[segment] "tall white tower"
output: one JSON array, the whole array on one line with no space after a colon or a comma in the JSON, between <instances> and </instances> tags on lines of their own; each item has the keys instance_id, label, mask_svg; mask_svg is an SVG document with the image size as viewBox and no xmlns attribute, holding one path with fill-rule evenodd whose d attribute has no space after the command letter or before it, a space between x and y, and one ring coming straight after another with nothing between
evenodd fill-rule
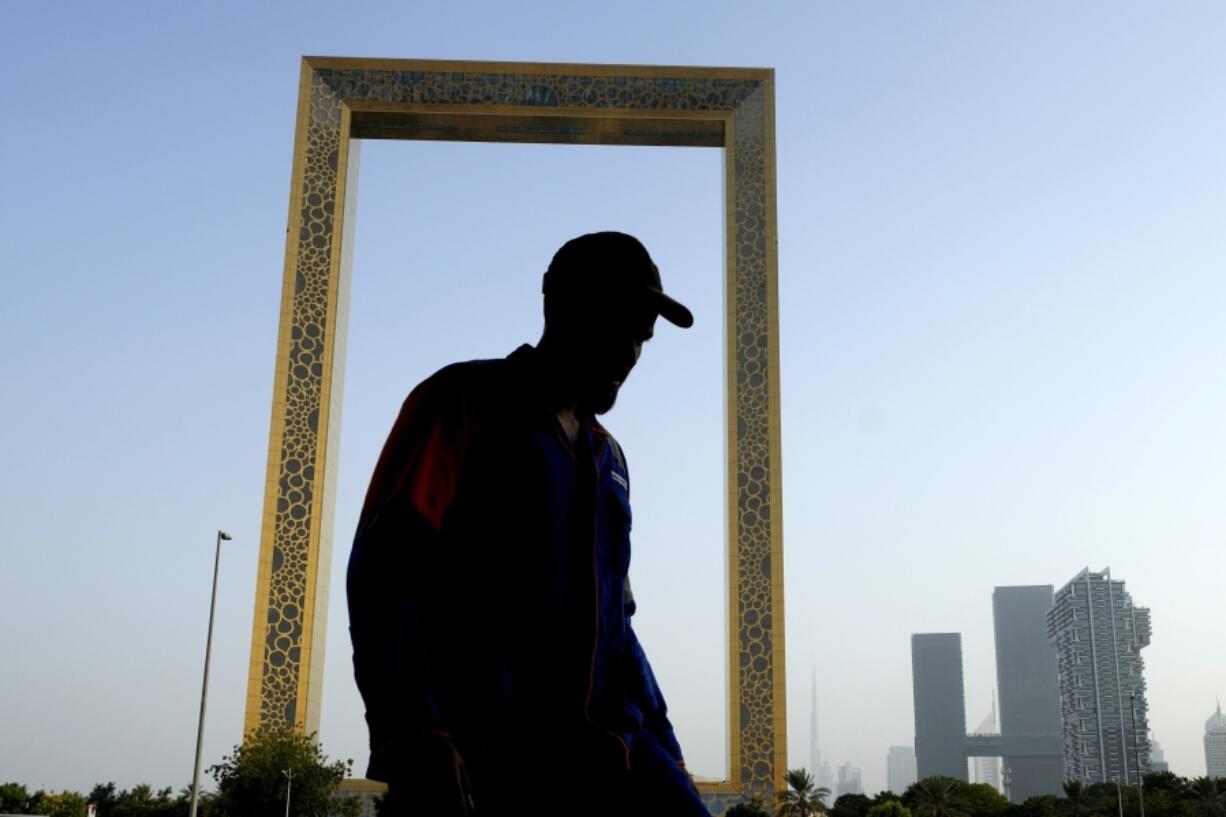
<instances>
[{"instance_id":1,"label":"tall white tower","mask_svg":"<svg viewBox=\"0 0 1226 817\"><path fill-rule=\"evenodd\" d=\"M819 728L816 683L816 672L814 667L811 684L810 750L810 770L816 786L833 790L833 775L829 763L822 761L819 745Z\"/></svg>"},{"instance_id":2,"label":"tall white tower","mask_svg":"<svg viewBox=\"0 0 1226 817\"><path fill-rule=\"evenodd\" d=\"M816 781L820 768L820 754L818 736L817 698L816 691L816 673L814 668L812 673L811 690L810 742L810 771Z\"/></svg>"},{"instance_id":3,"label":"tall white tower","mask_svg":"<svg viewBox=\"0 0 1226 817\"><path fill-rule=\"evenodd\" d=\"M1222 713L1219 700L1215 713L1206 721L1204 740L1206 760L1207 776L1211 778L1226 778L1226 716Z\"/></svg>"},{"instance_id":4,"label":"tall white tower","mask_svg":"<svg viewBox=\"0 0 1226 817\"><path fill-rule=\"evenodd\" d=\"M997 791L1003 793L1001 777L1001 761L999 757L973 757L973 783L985 783L991 786ZM993 691L991 711L974 731L973 735L995 735L999 734L997 723L995 690Z\"/></svg>"}]
</instances>

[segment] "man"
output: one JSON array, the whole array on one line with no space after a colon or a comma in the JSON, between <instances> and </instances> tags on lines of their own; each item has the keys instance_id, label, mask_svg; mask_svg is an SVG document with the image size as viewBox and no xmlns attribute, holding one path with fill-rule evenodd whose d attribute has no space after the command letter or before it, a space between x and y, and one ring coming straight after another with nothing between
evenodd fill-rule
<instances>
[{"instance_id":1,"label":"man","mask_svg":"<svg viewBox=\"0 0 1226 817\"><path fill-rule=\"evenodd\" d=\"M348 594L356 680L366 704L372 751L367 776L389 782L394 813L432 815L707 815L688 775L651 668L629 622L635 609L627 577L630 558L630 483L624 454L595 417L610 410L660 316L681 328L693 325L690 310L663 293L657 268L638 239L621 233L603 232L570 240L555 255L543 279L545 330L536 347L524 345L505 359L462 363L444 368L412 390L386 443L368 490L349 565Z\"/></svg>"}]
</instances>

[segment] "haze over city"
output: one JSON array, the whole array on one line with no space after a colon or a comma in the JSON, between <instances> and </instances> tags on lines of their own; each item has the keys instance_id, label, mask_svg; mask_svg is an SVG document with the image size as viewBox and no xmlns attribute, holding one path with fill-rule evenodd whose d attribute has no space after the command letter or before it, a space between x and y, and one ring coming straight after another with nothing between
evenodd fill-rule
<instances>
[{"instance_id":1,"label":"haze over city","mask_svg":"<svg viewBox=\"0 0 1226 817\"><path fill-rule=\"evenodd\" d=\"M191 776L215 531L226 529L204 755L213 763L242 737L298 73L301 55L774 67L776 80L789 766L809 763L810 682L816 676L822 756L862 767L866 792L885 788L887 748L913 744L910 634L961 632L968 724L988 714L995 685L991 592L996 585L1063 584L1084 568L1107 567L1153 615L1153 642L1145 651L1150 724L1174 773L1204 775L1201 730L1226 682L1222 621L1226 382L1216 356L1226 345L1226 152L1226 10L1216 3L945 4L622 5L596 15L565 4L207 4L27 5L11 9L0 37L14 114L0 141L11 160L0 202L0 340L9 351L0 428L0 566L0 781L88 790L96 781L182 786ZM540 275L556 247L575 234L612 227L639 235L697 322L688 333L661 325L606 423L625 447L633 476L636 619L694 773L724 778L726 704L722 336L722 157L717 149L367 142L362 146L321 737L328 754L365 764L366 730L351 674L343 582L348 548L374 460L405 394L423 377L452 360L499 356L540 336Z\"/></svg>"}]
</instances>

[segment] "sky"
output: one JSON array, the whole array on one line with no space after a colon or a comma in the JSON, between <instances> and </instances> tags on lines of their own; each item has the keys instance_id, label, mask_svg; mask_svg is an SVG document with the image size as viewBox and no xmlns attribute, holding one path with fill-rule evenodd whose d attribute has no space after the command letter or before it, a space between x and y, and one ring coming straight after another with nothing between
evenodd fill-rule
<instances>
[{"instance_id":1,"label":"sky","mask_svg":"<svg viewBox=\"0 0 1226 817\"><path fill-rule=\"evenodd\" d=\"M622 3L597 15L571 3L9 3L0 32L0 64L9 78L0 203L0 347L6 351L0 407L0 780L85 791L97 781L182 787L191 777L216 530L234 535L223 547L205 742L206 765L241 740L298 77L301 55L774 67L776 78L789 765L808 763L810 677L817 676L823 757L861 766L868 791L884 788L886 749L913 743L909 642L912 632L962 632L968 725L986 715L995 683L990 596L995 585L1064 583L1084 567L1108 567L1153 614L1154 642L1144 651L1153 732L1177 774L1203 775L1202 727L1226 681L1223 611L1226 376L1218 358L1226 344L1226 50L1226 9L1216 2ZM540 335L539 276L556 246L580 232L616 227L640 235L658 261L666 286L696 312L693 331L661 327L606 422L626 449L635 485L635 624L660 678L693 771L722 778L725 747L721 165L719 150L367 142L362 147L321 736L325 753L364 765L365 731L350 673L341 581L359 503L380 445L404 395L423 377L452 360L500 356Z\"/></svg>"}]
</instances>

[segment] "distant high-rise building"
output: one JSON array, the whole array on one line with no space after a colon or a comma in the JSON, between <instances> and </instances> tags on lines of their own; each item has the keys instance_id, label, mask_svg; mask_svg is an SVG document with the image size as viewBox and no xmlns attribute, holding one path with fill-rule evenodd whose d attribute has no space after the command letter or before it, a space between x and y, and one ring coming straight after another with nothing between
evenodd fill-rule
<instances>
[{"instance_id":1,"label":"distant high-rise building","mask_svg":"<svg viewBox=\"0 0 1226 817\"><path fill-rule=\"evenodd\" d=\"M837 796L841 796L847 794L863 794L861 782L861 770L849 762L838 767L838 787Z\"/></svg>"},{"instance_id":2,"label":"distant high-rise building","mask_svg":"<svg viewBox=\"0 0 1226 817\"><path fill-rule=\"evenodd\" d=\"M833 771L828 761L822 760L818 770L815 774L816 785L827 789L833 794L836 789L836 783Z\"/></svg>"},{"instance_id":3,"label":"distant high-rise building","mask_svg":"<svg viewBox=\"0 0 1226 817\"><path fill-rule=\"evenodd\" d=\"M900 795L917 780L915 752L911 746L893 746L888 749L887 762L887 786L888 790Z\"/></svg>"},{"instance_id":4,"label":"distant high-rise building","mask_svg":"<svg viewBox=\"0 0 1226 817\"><path fill-rule=\"evenodd\" d=\"M1020 803L1031 797L1048 794L1061 795L1065 776L1060 714L1060 691L1056 649L1048 638L1047 615L1053 604L1053 587L1049 585L996 587L992 593L997 684L999 695L1001 745L1006 793L1012 801Z\"/></svg>"},{"instance_id":5,"label":"distant high-rise building","mask_svg":"<svg viewBox=\"0 0 1226 817\"><path fill-rule=\"evenodd\" d=\"M997 792L1003 792L1001 784L1001 761L999 757L989 756L977 756L972 758L973 778L970 782L991 785ZM999 735L996 720L996 704L993 696L992 709L971 735L978 736L992 736Z\"/></svg>"},{"instance_id":6,"label":"distant high-rise building","mask_svg":"<svg viewBox=\"0 0 1226 817\"><path fill-rule=\"evenodd\" d=\"M1169 772L1169 765L1165 759L1164 753L1159 743L1151 736L1150 741L1150 773Z\"/></svg>"},{"instance_id":7,"label":"distant high-rise building","mask_svg":"<svg viewBox=\"0 0 1226 817\"><path fill-rule=\"evenodd\" d=\"M1204 739L1207 774L1209 778L1226 778L1226 718L1221 711L1220 700L1214 714L1206 721Z\"/></svg>"},{"instance_id":8,"label":"distant high-rise building","mask_svg":"<svg viewBox=\"0 0 1226 817\"><path fill-rule=\"evenodd\" d=\"M814 668L812 675L811 688L812 699L811 704L810 731L810 771L816 784L821 766L818 732L817 697L816 686L816 673Z\"/></svg>"},{"instance_id":9,"label":"distant high-rise building","mask_svg":"<svg viewBox=\"0 0 1226 817\"><path fill-rule=\"evenodd\" d=\"M1149 768L1149 752L1147 707L1141 650L1150 643L1151 625L1149 609L1135 606L1122 581L1112 579L1108 568L1095 574L1086 568L1055 594L1054 604L1047 616L1048 634L1056 649L1060 688L1061 714L1066 777L1091 783L1117 781L1134 785Z\"/></svg>"},{"instance_id":10,"label":"distant high-rise building","mask_svg":"<svg viewBox=\"0 0 1226 817\"><path fill-rule=\"evenodd\" d=\"M962 668L961 636L957 633L926 633L911 635L916 763L918 778L942 775L962 780L967 778L966 728Z\"/></svg>"},{"instance_id":11,"label":"distant high-rise building","mask_svg":"<svg viewBox=\"0 0 1226 817\"><path fill-rule=\"evenodd\" d=\"M833 793L835 789L834 776L829 762L822 760L819 745L819 728L816 685L816 673L814 669L812 678L811 691L810 744L810 771L813 776L816 787L826 788Z\"/></svg>"}]
</instances>

